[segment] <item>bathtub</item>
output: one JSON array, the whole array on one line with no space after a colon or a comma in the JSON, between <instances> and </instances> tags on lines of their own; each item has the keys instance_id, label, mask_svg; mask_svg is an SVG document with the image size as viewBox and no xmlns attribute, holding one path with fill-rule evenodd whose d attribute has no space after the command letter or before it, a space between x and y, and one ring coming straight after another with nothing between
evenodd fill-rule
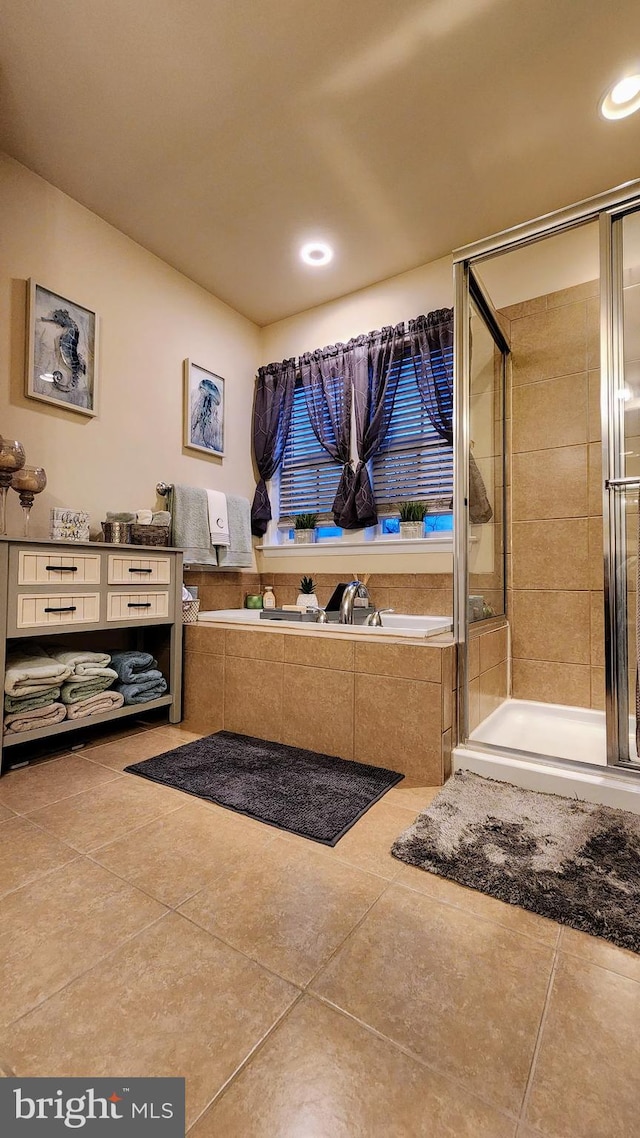
<instances>
[{"instance_id":1,"label":"bathtub","mask_svg":"<svg viewBox=\"0 0 640 1138\"><path fill-rule=\"evenodd\" d=\"M318 624L314 622L291 620L269 620L261 618L260 610L241 609L200 611L198 618L199 622L210 623L220 623L245 627L252 626L273 631L279 628L290 630L294 629L307 633L320 632L324 634L369 636L380 637L406 637L422 639L452 631L452 618L447 616L406 615L397 613L384 613L381 618L383 622L383 627L370 627L363 625L345 625L334 623Z\"/></svg>"}]
</instances>

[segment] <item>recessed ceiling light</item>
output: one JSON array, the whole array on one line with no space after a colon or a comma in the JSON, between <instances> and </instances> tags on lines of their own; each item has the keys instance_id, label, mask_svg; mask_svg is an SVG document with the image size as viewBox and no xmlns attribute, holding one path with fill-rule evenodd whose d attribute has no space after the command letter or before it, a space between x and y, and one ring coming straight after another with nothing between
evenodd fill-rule
<instances>
[{"instance_id":1,"label":"recessed ceiling light","mask_svg":"<svg viewBox=\"0 0 640 1138\"><path fill-rule=\"evenodd\" d=\"M616 83L607 93L601 103L601 113L604 118L613 120L623 118L640 109L640 74L635 74L624 78Z\"/></svg>"},{"instance_id":2,"label":"recessed ceiling light","mask_svg":"<svg viewBox=\"0 0 640 1138\"><path fill-rule=\"evenodd\" d=\"M300 258L307 264L315 266L322 266L328 264L333 258L333 251L328 244L321 242L311 242L304 245L300 250Z\"/></svg>"}]
</instances>

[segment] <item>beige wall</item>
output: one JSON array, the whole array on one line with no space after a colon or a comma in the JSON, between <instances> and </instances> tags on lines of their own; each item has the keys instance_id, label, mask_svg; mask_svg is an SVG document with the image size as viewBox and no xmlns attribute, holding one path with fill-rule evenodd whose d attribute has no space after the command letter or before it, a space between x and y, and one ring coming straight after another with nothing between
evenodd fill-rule
<instances>
[{"instance_id":1,"label":"beige wall","mask_svg":"<svg viewBox=\"0 0 640 1138\"><path fill-rule=\"evenodd\" d=\"M46 182L7 157L0 155L0 433L24 442L28 463L46 467L49 485L32 511L35 536L47 535L49 506L58 505L89 510L94 529L107 511L154 506L157 480L213 487L252 496L254 483L250 453L250 419L255 370L259 360L259 331L256 326ZM23 395L26 282L29 277L99 312L100 318L99 416L93 420L28 399ZM225 460L193 457L182 449L182 360L188 357L226 378ZM17 495L10 494L10 523L14 531L20 525Z\"/></svg>"}]
</instances>

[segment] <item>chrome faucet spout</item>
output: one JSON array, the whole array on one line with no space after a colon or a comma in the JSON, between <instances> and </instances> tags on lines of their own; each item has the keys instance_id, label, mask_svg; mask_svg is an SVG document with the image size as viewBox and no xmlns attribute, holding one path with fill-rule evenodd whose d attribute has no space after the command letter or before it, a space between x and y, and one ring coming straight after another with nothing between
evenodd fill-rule
<instances>
[{"instance_id":1,"label":"chrome faucet spout","mask_svg":"<svg viewBox=\"0 0 640 1138\"><path fill-rule=\"evenodd\" d=\"M344 624L354 624L353 614L354 604L356 597L370 602L370 595L366 586L358 580L352 580L346 587L342 596L339 613L339 623Z\"/></svg>"}]
</instances>

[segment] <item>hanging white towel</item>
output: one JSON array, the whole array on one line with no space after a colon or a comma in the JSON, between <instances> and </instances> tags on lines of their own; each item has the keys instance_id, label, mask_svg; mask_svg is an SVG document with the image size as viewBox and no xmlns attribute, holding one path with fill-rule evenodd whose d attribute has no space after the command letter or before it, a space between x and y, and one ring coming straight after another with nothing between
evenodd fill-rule
<instances>
[{"instance_id":1,"label":"hanging white towel","mask_svg":"<svg viewBox=\"0 0 640 1138\"><path fill-rule=\"evenodd\" d=\"M227 501L227 496L222 492L206 489L207 496L209 525L212 546L230 546L229 524Z\"/></svg>"}]
</instances>

